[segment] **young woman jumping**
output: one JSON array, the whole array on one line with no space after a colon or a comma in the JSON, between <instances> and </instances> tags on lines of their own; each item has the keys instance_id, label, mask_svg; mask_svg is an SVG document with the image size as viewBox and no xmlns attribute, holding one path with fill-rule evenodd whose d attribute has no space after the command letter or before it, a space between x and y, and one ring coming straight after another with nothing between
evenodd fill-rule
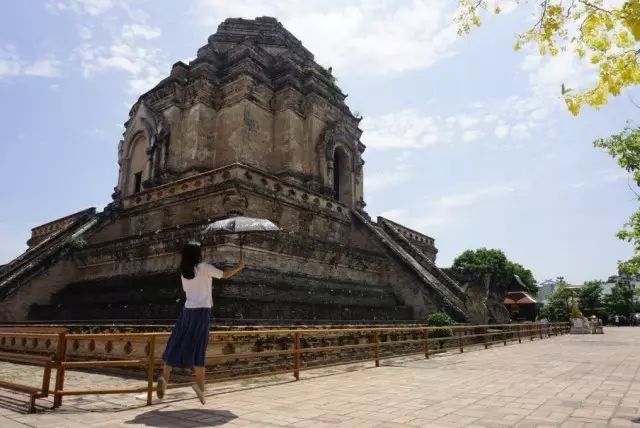
<instances>
[{"instance_id":1,"label":"young woman jumping","mask_svg":"<svg viewBox=\"0 0 640 428\"><path fill-rule=\"evenodd\" d=\"M164 362L163 373L158 379L156 392L159 399L164 397L172 367L193 368L196 382L192 386L201 403L205 404L204 390L205 384L205 356L208 343L211 314L213 304L212 293L212 278L223 279L232 277L244 268L244 262L240 262L233 268L223 271L207 263L201 262L201 245L196 242L190 242L183 247L180 269L182 286L186 296L184 308L173 329L162 358Z\"/></svg>"}]
</instances>

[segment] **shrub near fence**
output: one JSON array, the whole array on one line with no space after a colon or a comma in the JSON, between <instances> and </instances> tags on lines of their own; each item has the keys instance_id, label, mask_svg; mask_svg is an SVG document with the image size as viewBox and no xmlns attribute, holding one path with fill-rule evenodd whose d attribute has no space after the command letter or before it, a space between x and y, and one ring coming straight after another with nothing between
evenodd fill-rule
<instances>
[{"instance_id":1,"label":"shrub near fence","mask_svg":"<svg viewBox=\"0 0 640 428\"><path fill-rule=\"evenodd\" d=\"M442 352L438 343L444 339L442 350L456 349L463 353L465 347L484 344L485 349L495 343L539 339L568 332L569 323L553 324L520 324L481 326L449 326L452 336L445 338L430 336L438 327L395 326L358 328L294 329L239 331L215 331L211 333L207 357L207 382L211 383L276 374L291 373L299 380L301 371L321 367L371 360L377 367L382 359L413 354L421 354L428 358L436 352ZM58 370L54 391L54 403L56 407L62 404L62 397L66 395L111 394L147 392L148 404L152 402L154 372L160 367L161 357L169 332L101 334L60 334L63 352L57 352L54 364ZM107 367L135 367L145 378L145 384L135 388L106 390L83 390L72 384L72 389L65 389L65 371L77 369L100 368ZM29 355L47 354L53 344L22 340L21 334L0 329L0 351L25 354L25 364ZM184 384L174 384L169 387L178 387Z\"/></svg>"}]
</instances>

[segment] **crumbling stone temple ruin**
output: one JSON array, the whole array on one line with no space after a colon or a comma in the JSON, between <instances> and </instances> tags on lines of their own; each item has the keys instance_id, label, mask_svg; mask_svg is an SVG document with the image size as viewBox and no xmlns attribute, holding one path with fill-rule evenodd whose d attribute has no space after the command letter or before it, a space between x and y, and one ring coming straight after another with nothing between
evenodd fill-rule
<instances>
[{"instance_id":1,"label":"crumbling stone temple ruin","mask_svg":"<svg viewBox=\"0 0 640 428\"><path fill-rule=\"evenodd\" d=\"M138 99L131 109L118 150L119 175L112 202L101 213L92 208L34 228L26 252L0 268L0 320L7 320L173 319L183 305L177 268L181 246L189 239L201 240L205 258L221 266L238 262L241 250L248 269L214 288L215 318L238 324L252 320L292 321L421 320L432 311L443 310L459 321L481 320L488 317L482 296L467 297L464 290L434 264L437 251L432 238L384 218L371 219L365 210L360 118L353 115L331 73L316 63L312 54L274 18L264 17L253 20L227 19L188 65L180 61L173 66L170 75ZM264 234L201 236L203 225L220 218L239 214L269 219L280 225L281 232Z\"/></svg>"}]
</instances>

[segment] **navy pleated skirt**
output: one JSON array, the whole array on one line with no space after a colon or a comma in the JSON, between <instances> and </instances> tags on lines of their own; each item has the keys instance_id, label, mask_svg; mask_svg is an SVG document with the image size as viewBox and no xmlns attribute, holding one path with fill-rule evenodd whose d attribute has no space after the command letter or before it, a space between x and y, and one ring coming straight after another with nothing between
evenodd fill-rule
<instances>
[{"instance_id":1,"label":"navy pleated skirt","mask_svg":"<svg viewBox=\"0 0 640 428\"><path fill-rule=\"evenodd\" d=\"M169 366L182 368L201 367L205 367L205 358L208 341L211 318L211 308L184 308L174 327L163 354L163 361Z\"/></svg>"}]
</instances>

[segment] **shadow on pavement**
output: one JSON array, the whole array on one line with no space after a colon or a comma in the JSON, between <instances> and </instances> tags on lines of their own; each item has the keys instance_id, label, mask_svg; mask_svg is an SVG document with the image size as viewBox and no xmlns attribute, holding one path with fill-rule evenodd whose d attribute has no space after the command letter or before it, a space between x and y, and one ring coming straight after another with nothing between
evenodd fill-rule
<instances>
[{"instance_id":1,"label":"shadow on pavement","mask_svg":"<svg viewBox=\"0 0 640 428\"><path fill-rule=\"evenodd\" d=\"M125 422L125 424L130 424L143 425L155 427L171 428L177 426L181 421L184 422L188 421L188 426L193 427L208 427L222 425L238 417L235 414L227 410L199 409L163 410L159 409L137 415L134 419Z\"/></svg>"}]
</instances>

